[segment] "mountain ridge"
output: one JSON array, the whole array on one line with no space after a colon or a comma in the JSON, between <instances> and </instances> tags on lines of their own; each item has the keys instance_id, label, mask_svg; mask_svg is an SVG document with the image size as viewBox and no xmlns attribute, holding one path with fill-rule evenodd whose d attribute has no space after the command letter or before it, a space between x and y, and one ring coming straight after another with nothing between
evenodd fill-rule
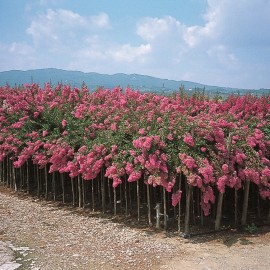
<instances>
[{"instance_id":1,"label":"mountain ridge","mask_svg":"<svg viewBox=\"0 0 270 270\"><path fill-rule=\"evenodd\" d=\"M168 93L176 91L182 86L187 90L204 89L205 91L216 92L243 92L254 91L254 89L246 89L227 87L207 85L200 83L182 80L176 80L164 79L151 76L133 73L133 74L118 73L112 74L105 74L94 72L87 72L66 70L54 68L41 68L43 69L23 70L12 70L0 72L0 85L3 86L7 84L11 86L20 85L27 83L37 83L42 86L49 81L53 86L59 83L69 84L73 87L81 87L84 82L90 90L94 90L99 87L109 88L113 88L117 86L124 88L128 86L134 89L144 92L168 92ZM256 92L261 89L255 89Z\"/></svg>"}]
</instances>

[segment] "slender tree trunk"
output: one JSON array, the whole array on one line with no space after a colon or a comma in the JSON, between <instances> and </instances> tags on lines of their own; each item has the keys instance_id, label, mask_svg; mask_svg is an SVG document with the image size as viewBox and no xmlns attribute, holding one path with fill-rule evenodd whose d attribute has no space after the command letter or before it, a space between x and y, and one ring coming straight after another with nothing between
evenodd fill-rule
<instances>
[{"instance_id":1,"label":"slender tree trunk","mask_svg":"<svg viewBox=\"0 0 270 270\"><path fill-rule=\"evenodd\" d=\"M82 177L81 180L81 187L82 191L81 189L82 193L82 208L85 208L86 201L85 194L85 184L86 184L84 179Z\"/></svg>"},{"instance_id":2,"label":"slender tree trunk","mask_svg":"<svg viewBox=\"0 0 270 270\"><path fill-rule=\"evenodd\" d=\"M110 184L110 180L108 179L107 179L108 193L109 201L109 205L113 204L112 203L111 188Z\"/></svg>"},{"instance_id":3,"label":"slender tree trunk","mask_svg":"<svg viewBox=\"0 0 270 270\"><path fill-rule=\"evenodd\" d=\"M79 203L79 208L83 207L82 206L82 191L81 182L81 178L79 174L77 179L78 187L78 197L79 201L78 199Z\"/></svg>"},{"instance_id":4,"label":"slender tree trunk","mask_svg":"<svg viewBox=\"0 0 270 270\"><path fill-rule=\"evenodd\" d=\"M30 192L29 177L29 162L27 159L26 164L26 176L27 174L26 178L28 179L26 179L27 183L27 194L31 193Z\"/></svg>"},{"instance_id":5,"label":"slender tree trunk","mask_svg":"<svg viewBox=\"0 0 270 270\"><path fill-rule=\"evenodd\" d=\"M125 184L124 182L125 194L125 214L127 218L128 215L128 204L127 189L127 179L125 174L125 180L124 178Z\"/></svg>"},{"instance_id":6,"label":"slender tree trunk","mask_svg":"<svg viewBox=\"0 0 270 270\"><path fill-rule=\"evenodd\" d=\"M138 179L136 183L137 185L137 190L136 188L137 192L137 221L140 222L140 200L139 185L139 181Z\"/></svg>"},{"instance_id":7,"label":"slender tree trunk","mask_svg":"<svg viewBox=\"0 0 270 270\"><path fill-rule=\"evenodd\" d=\"M191 194L192 186L187 183L186 184L186 204L185 221L185 226L184 231L185 235L189 235L190 233L190 208L191 198Z\"/></svg>"},{"instance_id":8,"label":"slender tree trunk","mask_svg":"<svg viewBox=\"0 0 270 270\"><path fill-rule=\"evenodd\" d=\"M163 186L163 204L164 212L163 210L164 218L164 229L166 232L167 228L167 205L166 194L166 190Z\"/></svg>"},{"instance_id":9,"label":"slender tree trunk","mask_svg":"<svg viewBox=\"0 0 270 270\"><path fill-rule=\"evenodd\" d=\"M40 183L39 170L38 165L34 166L36 167L36 174L37 188L37 195L39 199L40 196Z\"/></svg>"},{"instance_id":10,"label":"slender tree trunk","mask_svg":"<svg viewBox=\"0 0 270 270\"><path fill-rule=\"evenodd\" d=\"M52 184L53 196L53 200L56 201L56 178L55 180L56 176L55 172L53 172L52 175Z\"/></svg>"},{"instance_id":11,"label":"slender tree trunk","mask_svg":"<svg viewBox=\"0 0 270 270\"><path fill-rule=\"evenodd\" d=\"M102 195L101 193L102 197L102 213L104 214L106 210L105 209L105 198L106 200L105 195L105 181L104 176L103 169L101 169L101 187Z\"/></svg>"},{"instance_id":12,"label":"slender tree trunk","mask_svg":"<svg viewBox=\"0 0 270 270\"><path fill-rule=\"evenodd\" d=\"M64 205L65 202L65 191L64 180L64 176L62 172L60 175L61 180L62 192L62 201Z\"/></svg>"},{"instance_id":13,"label":"slender tree trunk","mask_svg":"<svg viewBox=\"0 0 270 270\"><path fill-rule=\"evenodd\" d=\"M117 203L116 192L116 188L113 188L114 202L114 214L116 217L117 209Z\"/></svg>"},{"instance_id":14,"label":"slender tree trunk","mask_svg":"<svg viewBox=\"0 0 270 270\"><path fill-rule=\"evenodd\" d=\"M178 204L178 233L182 232L181 231L181 199ZM181 190L181 189L182 183L181 185L182 179L182 173L180 173L179 178L179 190Z\"/></svg>"},{"instance_id":15,"label":"slender tree trunk","mask_svg":"<svg viewBox=\"0 0 270 270\"><path fill-rule=\"evenodd\" d=\"M92 210L94 213L95 209L95 201L94 186L94 180L91 180L91 185L92 183L91 187L92 197Z\"/></svg>"},{"instance_id":16,"label":"slender tree trunk","mask_svg":"<svg viewBox=\"0 0 270 270\"><path fill-rule=\"evenodd\" d=\"M156 210L156 229L160 229L160 215L161 217L160 208L160 203L157 203L155 208Z\"/></svg>"},{"instance_id":17,"label":"slender tree trunk","mask_svg":"<svg viewBox=\"0 0 270 270\"><path fill-rule=\"evenodd\" d=\"M19 189L22 190L23 186L23 174L22 167L20 167L19 170L19 176L20 182Z\"/></svg>"},{"instance_id":18,"label":"slender tree trunk","mask_svg":"<svg viewBox=\"0 0 270 270\"><path fill-rule=\"evenodd\" d=\"M223 196L224 194L220 192L219 193L218 200L217 211L215 223L215 229L216 231L220 229L221 220L222 216L222 212Z\"/></svg>"},{"instance_id":19,"label":"slender tree trunk","mask_svg":"<svg viewBox=\"0 0 270 270\"><path fill-rule=\"evenodd\" d=\"M257 213L258 219L261 219L261 214L260 201L260 197L259 192L256 193L257 197Z\"/></svg>"},{"instance_id":20,"label":"slender tree trunk","mask_svg":"<svg viewBox=\"0 0 270 270\"><path fill-rule=\"evenodd\" d=\"M72 195L72 205L75 206L75 196L74 183L74 179L72 178L70 178L71 183Z\"/></svg>"},{"instance_id":21,"label":"slender tree trunk","mask_svg":"<svg viewBox=\"0 0 270 270\"><path fill-rule=\"evenodd\" d=\"M246 225L247 215L248 205L249 193L250 185L250 181L246 181L245 183L244 190L244 195L243 208L242 212L241 225L244 226Z\"/></svg>"},{"instance_id":22,"label":"slender tree trunk","mask_svg":"<svg viewBox=\"0 0 270 270\"><path fill-rule=\"evenodd\" d=\"M44 170L45 184L45 198L47 201L48 197L48 176L47 169L47 165L45 165Z\"/></svg>"},{"instance_id":23,"label":"slender tree trunk","mask_svg":"<svg viewBox=\"0 0 270 270\"><path fill-rule=\"evenodd\" d=\"M18 190L17 187L16 178L16 174L14 166L12 166L13 181L14 190L17 191Z\"/></svg>"},{"instance_id":24,"label":"slender tree trunk","mask_svg":"<svg viewBox=\"0 0 270 270\"><path fill-rule=\"evenodd\" d=\"M148 183L147 186L147 198L148 214L148 223L149 227L152 227L151 212L151 206L150 191L150 187Z\"/></svg>"},{"instance_id":25,"label":"slender tree trunk","mask_svg":"<svg viewBox=\"0 0 270 270\"><path fill-rule=\"evenodd\" d=\"M132 202L131 189L131 185L132 184L128 183L128 192L129 196L128 194L129 198L129 214L131 214L132 206Z\"/></svg>"},{"instance_id":26,"label":"slender tree trunk","mask_svg":"<svg viewBox=\"0 0 270 270\"><path fill-rule=\"evenodd\" d=\"M200 207L200 214L201 226L205 225L204 224L204 215L202 207ZM200 200L198 201L201 201L202 197L202 191L200 191Z\"/></svg>"},{"instance_id":27,"label":"slender tree trunk","mask_svg":"<svg viewBox=\"0 0 270 270\"><path fill-rule=\"evenodd\" d=\"M235 195L234 208L234 212L235 226L239 225L238 224L238 193L236 189L235 190Z\"/></svg>"},{"instance_id":28,"label":"slender tree trunk","mask_svg":"<svg viewBox=\"0 0 270 270\"><path fill-rule=\"evenodd\" d=\"M97 191L98 203L99 205L102 204L101 199L102 195L101 188L101 180L99 179L97 179Z\"/></svg>"},{"instance_id":29,"label":"slender tree trunk","mask_svg":"<svg viewBox=\"0 0 270 270\"><path fill-rule=\"evenodd\" d=\"M8 163L8 187L11 188L12 188L12 184L11 169L11 161L9 158Z\"/></svg>"}]
</instances>

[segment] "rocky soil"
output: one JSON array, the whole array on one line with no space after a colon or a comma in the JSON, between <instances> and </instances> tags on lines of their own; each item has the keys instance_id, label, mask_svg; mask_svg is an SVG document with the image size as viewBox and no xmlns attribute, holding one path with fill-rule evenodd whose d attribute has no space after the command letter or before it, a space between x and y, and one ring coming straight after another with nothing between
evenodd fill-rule
<instances>
[{"instance_id":1,"label":"rocky soil","mask_svg":"<svg viewBox=\"0 0 270 270\"><path fill-rule=\"evenodd\" d=\"M247 232L228 231L217 234L199 236L185 239L171 233L158 232L144 228L135 228L98 215L94 215L90 212L68 207L59 207L52 203L13 193L0 185L0 270L26 269L39 270L77 269L81 270L144 269L171 269L175 270L190 269L206 270L253 269L270 270L270 233L267 227L260 229L258 234L252 235Z\"/></svg>"}]
</instances>

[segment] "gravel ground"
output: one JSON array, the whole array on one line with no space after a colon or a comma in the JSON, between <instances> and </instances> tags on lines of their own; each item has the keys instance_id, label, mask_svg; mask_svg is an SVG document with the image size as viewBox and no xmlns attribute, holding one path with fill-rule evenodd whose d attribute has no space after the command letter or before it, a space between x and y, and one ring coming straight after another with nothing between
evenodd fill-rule
<instances>
[{"instance_id":1,"label":"gravel ground","mask_svg":"<svg viewBox=\"0 0 270 270\"><path fill-rule=\"evenodd\" d=\"M57 207L51 203L13 194L4 188L0 186L0 270L44 270L77 269L81 270L144 269L150 269L154 270L163 269L179 270L186 269L211 270L247 269L270 270L270 233L265 232L257 235L241 234L233 232L221 233L217 235L203 236L185 239L179 237L145 229L135 229L122 224L116 223L106 218L94 217L75 209Z\"/></svg>"}]
</instances>

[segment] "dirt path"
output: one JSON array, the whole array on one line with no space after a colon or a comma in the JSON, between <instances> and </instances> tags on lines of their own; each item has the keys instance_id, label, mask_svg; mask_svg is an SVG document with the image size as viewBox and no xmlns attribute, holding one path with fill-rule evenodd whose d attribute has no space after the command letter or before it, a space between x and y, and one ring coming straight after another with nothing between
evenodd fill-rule
<instances>
[{"instance_id":1,"label":"dirt path","mask_svg":"<svg viewBox=\"0 0 270 270\"><path fill-rule=\"evenodd\" d=\"M81 270L96 269L110 270L115 269L123 270L130 269L150 269L154 270L163 269L180 270L184 269L207 270L251 269L270 270L270 233L259 234L255 236L231 232L221 233L217 235L211 235L184 239L177 236L153 232L146 230L131 228L121 224L115 223L108 219L97 217L91 217L89 213L82 214L75 210L60 208L45 202L11 194L6 190L0 187L0 270L26 269L39 270L77 269ZM21 266L15 269L15 263Z\"/></svg>"}]
</instances>

